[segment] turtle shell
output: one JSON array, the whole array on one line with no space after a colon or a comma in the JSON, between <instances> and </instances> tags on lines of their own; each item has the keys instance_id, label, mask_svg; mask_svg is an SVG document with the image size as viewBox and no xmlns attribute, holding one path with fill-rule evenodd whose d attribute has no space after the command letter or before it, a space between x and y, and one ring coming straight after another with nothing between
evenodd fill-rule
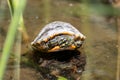
<instances>
[{"instance_id":1,"label":"turtle shell","mask_svg":"<svg viewBox=\"0 0 120 80\"><path fill-rule=\"evenodd\" d=\"M31 44L34 48L40 51L47 52L52 52L66 50L73 50L79 48L83 43L85 39L85 36L81 33L74 27L70 24L65 22L57 21L50 23L45 26L40 32Z\"/></svg>"}]
</instances>

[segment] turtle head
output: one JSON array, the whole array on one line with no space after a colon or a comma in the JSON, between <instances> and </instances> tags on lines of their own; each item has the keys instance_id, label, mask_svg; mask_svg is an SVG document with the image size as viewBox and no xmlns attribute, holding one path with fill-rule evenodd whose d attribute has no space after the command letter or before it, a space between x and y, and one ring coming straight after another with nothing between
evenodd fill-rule
<instances>
[{"instance_id":1,"label":"turtle head","mask_svg":"<svg viewBox=\"0 0 120 80\"><path fill-rule=\"evenodd\" d=\"M81 47L81 46L83 43L83 41L77 41L74 43L76 47L77 48Z\"/></svg>"},{"instance_id":2,"label":"turtle head","mask_svg":"<svg viewBox=\"0 0 120 80\"><path fill-rule=\"evenodd\" d=\"M77 48L81 47L86 37L84 36L82 37L78 37L74 42L74 44L76 47Z\"/></svg>"}]
</instances>

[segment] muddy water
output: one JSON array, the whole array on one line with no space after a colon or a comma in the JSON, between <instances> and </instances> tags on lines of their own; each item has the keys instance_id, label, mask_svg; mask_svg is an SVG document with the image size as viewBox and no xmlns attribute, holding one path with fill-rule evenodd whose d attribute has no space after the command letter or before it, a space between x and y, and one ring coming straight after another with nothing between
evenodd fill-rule
<instances>
[{"instance_id":1,"label":"muddy water","mask_svg":"<svg viewBox=\"0 0 120 80\"><path fill-rule=\"evenodd\" d=\"M29 47L29 44L36 36L39 32L42 27L46 24L46 15L48 18L48 22L56 21L56 20L68 22L72 24L74 26L80 31L87 37L82 49L80 49L82 53L86 55L87 57L87 63L85 67L85 70L82 75L81 80L115 80L116 75L117 49L117 28L114 21L112 19L111 21L106 19L105 16L101 16L95 15L93 14L89 16L86 22L79 16L77 12L75 13L73 9L76 9L73 7L76 7L81 4L76 2L72 2L63 0L57 0L51 1L51 5L49 5L49 7L48 14L45 13L43 1L35 0L29 0L27 3L26 8L24 13L25 25L30 38L28 43L22 43L22 54L23 54L29 50L28 45ZM21 70L21 80L38 80L39 76L39 74L32 68L23 67ZM10 17L10 15L9 14L5 14L7 15L2 22L1 31L1 38L0 43L1 45L4 41L7 31L7 27L9 23ZM4 80L11 80L11 76L12 75L8 74L12 72L11 65L6 75L9 76ZM2 26L4 26L6 27L2 27ZM77 17L76 15L77 13Z\"/></svg>"}]
</instances>

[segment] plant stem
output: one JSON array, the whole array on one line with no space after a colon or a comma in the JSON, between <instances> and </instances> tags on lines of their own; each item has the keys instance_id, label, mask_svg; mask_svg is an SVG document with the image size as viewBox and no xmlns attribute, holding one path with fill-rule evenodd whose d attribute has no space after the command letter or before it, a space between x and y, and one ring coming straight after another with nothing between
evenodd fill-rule
<instances>
[{"instance_id":1,"label":"plant stem","mask_svg":"<svg viewBox=\"0 0 120 80\"><path fill-rule=\"evenodd\" d=\"M116 23L118 28L118 51L117 64L116 76L116 80L120 80L120 18L117 17L116 19Z\"/></svg>"},{"instance_id":2,"label":"plant stem","mask_svg":"<svg viewBox=\"0 0 120 80\"><path fill-rule=\"evenodd\" d=\"M29 38L29 37L27 33L26 29L24 25L23 15L21 13L21 15L19 23L20 25L19 29L23 36L23 40L27 42ZM14 10L19 3L19 1L17 0L7 0L10 11L11 15L11 18L14 14Z\"/></svg>"},{"instance_id":3,"label":"plant stem","mask_svg":"<svg viewBox=\"0 0 120 80\"><path fill-rule=\"evenodd\" d=\"M17 34L15 45L16 49L15 47L15 54L14 52L15 57L14 61L15 59L15 61L14 65L15 63L14 68L15 66L14 73L14 78L13 76L14 80L20 80L20 64L21 54L20 56L21 48L21 36L22 38L21 33L22 32L18 31Z\"/></svg>"},{"instance_id":4,"label":"plant stem","mask_svg":"<svg viewBox=\"0 0 120 80\"><path fill-rule=\"evenodd\" d=\"M44 15L45 23L48 23L50 20L50 6L51 8L50 4L50 0L43 0L44 8Z\"/></svg>"},{"instance_id":5,"label":"plant stem","mask_svg":"<svg viewBox=\"0 0 120 80\"><path fill-rule=\"evenodd\" d=\"M2 55L0 61L0 80L2 80L4 75L7 63L10 53L10 51L14 42L16 31L17 33L17 27L18 29L20 17L22 13L25 6L26 0L18 0L19 2L19 3L16 7L14 11L14 14L11 22L9 27L7 35L3 49Z\"/></svg>"}]
</instances>

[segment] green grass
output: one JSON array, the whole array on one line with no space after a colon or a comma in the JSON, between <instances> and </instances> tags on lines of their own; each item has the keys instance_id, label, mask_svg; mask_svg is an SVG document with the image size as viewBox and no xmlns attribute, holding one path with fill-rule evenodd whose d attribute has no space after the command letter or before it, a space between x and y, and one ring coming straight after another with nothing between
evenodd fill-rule
<instances>
[{"instance_id":1,"label":"green grass","mask_svg":"<svg viewBox=\"0 0 120 80\"><path fill-rule=\"evenodd\" d=\"M0 59L0 80L2 80L4 75L7 64L7 60L8 61L11 49L14 42L15 36L18 28L20 24L19 24L22 12L23 12L26 2L26 0L16 0L19 2L15 3L17 4L15 9L14 7L14 15L12 17L10 25L8 31L6 39L4 45L2 55Z\"/></svg>"}]
</instances>

